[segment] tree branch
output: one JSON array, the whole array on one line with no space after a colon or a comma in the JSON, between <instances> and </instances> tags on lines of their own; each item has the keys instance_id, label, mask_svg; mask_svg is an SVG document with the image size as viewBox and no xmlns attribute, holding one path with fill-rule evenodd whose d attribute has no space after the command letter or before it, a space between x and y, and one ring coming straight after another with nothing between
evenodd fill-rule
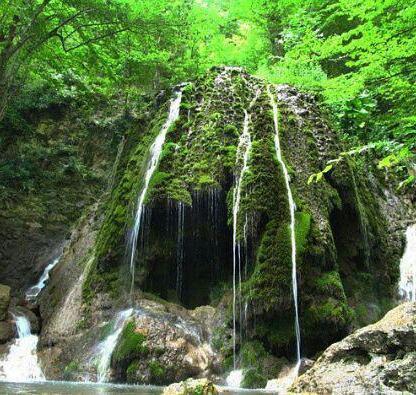
<instances>
[{"instance_id":1,"label":"tree branch","mask_svg":"<svg viewBox=\"0 0 416 395\"><path fill-rule=\"evenodd\" d=\"M129 27L125 27L114 31L111 31L96 37L93 37L82 42L69 48L66 47L65 43L65 39L62 35L56 34L56 36L60 39L62 46L63 50L67 53L86 45L102 40L102 39L116 35L122 32L130 30Z\"/></svg>"}]
</instances>

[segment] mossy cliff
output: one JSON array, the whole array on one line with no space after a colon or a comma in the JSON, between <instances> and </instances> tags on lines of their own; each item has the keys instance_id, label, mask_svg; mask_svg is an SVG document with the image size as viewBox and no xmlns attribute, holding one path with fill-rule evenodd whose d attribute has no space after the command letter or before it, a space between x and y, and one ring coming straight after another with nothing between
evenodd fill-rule
<instances>
[{"instance_id":1,"label":"mossy cliff","mask_svg":"<svg viewBox=\"0 0 416 395\"><path fill-rule=\"evenodd\" d=\"M116 154L122 135L132 127L136 128L136 120L126 113L120 102L104 100L97 95L91 98L87 104L73 100L55 103L51 98L45 98L41 92L35 92L34 97L26 102L17 101L11 105L5 117L0 124L0 236L0 277L11 286L13 294L19 294L37 281L47 261L55 256L84 210L98 199L108 187Z\"/></svg>"},{"instance_id":2,"label":"mossy cliff","mask_svg":"<svg viewBox=\"0 0 416 395\"><path fill-rule=\"evenodd\" d=\"M210 304L224 306L225 326L217 328L215 345L222 352L225 367L233 350L229 346L233 263L232 246L232 216L235 179L241 170L242 159L236 154L247 110L249 117L248 125L252 143L247 170L242 180L240 209L238 214L237 233L242 261L242 305L246 306L244 315L239 321L243 338L237 339L237 348L242 347L243 363L250 359L250 349L243 344L253 344L264 354L293 359L295 350L294 317L291 283L290 215L283 172L276 157L272 108L265 84L237 68L213 68L205 76L184 86L179 118L167 134L158 166L150 182L139 239L134 284L136 289L189 308ZM290 174L290 184L296 205L295 219L302 355L311 356L350 331L355 326L366 323L364 317L375 319L388 307L385 301L394 299L402 243L399 228L392 233L388 225L390 218L383 208L383 198L379 192L381 185L377 178L370 180L364 166L346 161L318 182L308 185L308 176L323 169L327 160L337 157L342 150L337 134L329 127L328 116L314 98L285 85L270 88L278 103L279 129L283 159ZM166 92L147 108L146 119L127 135L125 147L115 177L112 191L103 207L103 221L98 231L91 266L83 285L84 304L94 306L95 294L107 294L111 299L123 298L130 289L128 266L125 260L126 236L131 226L150 146L166 119L171 93ZM123 358L122 380L138 381L139 352L131 358ZM261 368L257 367L245 381L258 381Z\"/></svg>"},{"instance_id":3,"label":"mossy cliff","mask_svg":"<svg viewBox=\"0 0 416 395\"><path fill-rule=\"evenodd\" d=\"M273 113L265 83L237 68L213 68L204 77L183 86L179 117L167 133L158 165L150 182L137 245L133 298L137 306L144 303L146 315L137 307L136 317L123 331L111 362L112 380L162 384L192 376L223 373L232 366L233 205L236 181L244 165L238 147L245 120L250 134L251 148L241 186L241 198L237 221L237 233L241 262L241 317L237 317L237 353L245 373L244 386L249 387L263 385L266 379L276 377L284 362L295 357L295 339L291 273L290 213L284 176L275 151ZM344 161L318 183L307 184L308 176L321 170L329 159L336 158L343 149L336 133L329 126L329 117L316 99L286 86L271 86L270 90L278 104L279 131L283 159L290 176L290 185L296 205L295 228L302 356L312 356L356 327L378 318L394 299L402 244L399 222L386 207L390 204L382 190L388 188L375 176L369 177L365 165ZM41 338L44 360L68 367L66 377L77 378L77 374L87 368L95 347L108 322L131 301L129 264L126 260L126 238L131 230L150 147L166 120L172 92L164 92L147 103L125 130L111 183L111 190L102 196L82 234L67 247L62 266L41 299L41 313L45 323ZM194 325L194 310L210 309L209 333L196 340L174 328L183 328L181 318ZM67 276L72 280L66 292L57 292L58 282ZM178 364L190 349L198 351L192 363ZM70 332L61 327L62 317L74 317ZM76 355L81 340L89 360ZM62 377L57 369L48 375L54 378ZM68 291L77 303L68 302ZM51 309L48 300L57 298ZM195 361L200 357L206 362L202 365ZM205 345L210 340L213 351ZM167 319L174 327L165 324Z\"/></svg>"}]
</instances>

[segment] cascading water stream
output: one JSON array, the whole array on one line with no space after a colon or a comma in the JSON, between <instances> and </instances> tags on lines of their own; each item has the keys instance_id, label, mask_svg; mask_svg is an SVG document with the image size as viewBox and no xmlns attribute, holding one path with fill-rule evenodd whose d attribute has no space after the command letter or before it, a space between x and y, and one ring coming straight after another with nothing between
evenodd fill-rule
<instances>
[{"instance_id":1,"label":"cascading water stream","mask_svg":"<svg viewBox=\"0 0 416 395\"><path fill-rule=\"evenodd\" d=\"M38 283L31 287L26 291L26 299L29 300L33 300L37 298L37 297L45 286L50 277L49 274L52 269L57 265L61 257L60 255L59 257L55 258L52 262L47 265L42 274L38 282Z\"/></svg>"},{"instance_id":2,"label":"cascading water stream","mask_svg":"<svg viewBox=\"0 0 416 395\"><path fill-rule=\"evenodd\" d=\"M46 380L38 363L38 359L36 353L38 340L38 336L31 334L31 329L29 320L23 315L13 315L14 319L15 319L18 336L10 347L8 354L0 363L0 380L5 381L17 382L38 381Z\"/></svg>"},{"instance_id":3,"label":"cascading water stream","mask_svg":"<svg viewBox=\"0 0 416 395\"><path fill-rule=\"evenodd\" d=\"M138 197L134 223L132 230L129 235L127 246L127 255L130 269L131 279L130 293L132 294L134 289L135 265L136 252L138 237L141 230L144 214L144 203L147 191L152 177L158 165L164 142L168 131L172 124L178 119L182 95L182 89L180 89L170 101L170 105L168 117L150 148L149 153L149 157L146 166L143 185ZM95 356L98 360L97 367L97 381L104 382L107 380L112 355L126 322L132 315L134 309L130 308L118 313L112 332L97 346Z\"/></svg>"},{"instance_id":4,"label":"cascading water stream","mask_svg":"<svg viewBox=\"0 0 416 395\"><path fill-rule=\"evenodd\" d=\"M416 223L408 227L406 231L406 245L405 250L400 262L400 270L399 293L401 298L406 301L410 301L415 302L416 300Z\"/></svg>"},{"instance_id":5,"label":"cascading water stream","mask_svg":"<svg viewBox=\"0 0 416 395\"><path fill-rule=\"evenodd\" d=\"M118 313L114 324L112 333L105 338L97 347L98 362L97 367L97 382L105 382L108 377L108 373L111 361L111 357L116 346L125 324L128 319L132 316L133 310L131 307L130 309L124 310Z\"/></svg>"},{"instance_id":6,"label":"cascading water stream","mask_svg":"<svg viewBox=\"0 0 416 395\"><path fill-rule=\"evenodd\" d=\"M130 266L131 280L131 291L132 293L134 288L135 266L136 250L138 237L142 222L144 203L150 181L157 167L167 133L172 124L178 119L182 95L182 89L174 93L175 97L170 100L170 108L168 118L150 148L149 157L144 176L144 182L138 198L134 223L132 230L130 233L127 246L127 254Z\"/></svg>"},{"instance_id":7,"label":"cascading water stream","mask_svg":"<svg viewBox=\"0 0 416 395\"><path fill-rule=\"evenodd\" d=\"M237 280L237 268L238 270L239 289L238 287L240 310L239 315L241 318L241 247L240 243L237 239L237 234L238 216L240 208L242 182L245 174L248 169L248 164L251 147L251 137L249 131L249 124L250 118L248 112L244 110L245 115L244 120L243 132L241 133L237 150L237 162L242 156L242 164L240 172L236 177L234 190L233 193L233 366L235 371L237 366L236 359L236 338L237 316L237 288L236 284Z\"/></svg>"},{"instance_id":8,"label":"cascading water stream","mask_svg":"<svg viewBox=\"0 0 416 395\"><path fill-rule=\"evenodd\" d=\"M295 205L290 186L290 179L287 168L283 160L281 150L279 132L278 109L276 101L270 89L270 85L267 86L267 91L273 111L273 117L275 133L274 140L276 155L279 162L282 168L286 187L290 213L290 224L291 246L292 276L292 288L295 311L295 322L296 344L297 361L296 368L298 370L300 366L301 359L300 346L300 330L298 309L297 280L296 255L295 221Z\"/></svg>"},{"instance_id":9,"label":"cascading water stream","mask_svg":"<svg viewBox=\"0 0 416 395\"><path fill-rule=\"evenodd\" d=\"M34 381L39 381L46 380L38 363L37 352L38 336L31 333L30 321L23 315L13 315L16 325L18 336L10 347L8 354L0 363L0 380L19 382ZM26 291L26 299L31 301L35 300L40 293L45 287L50 277L51 270L60 262L61 255L47 265L37 283Z\"/></svg>"}]
</instances>

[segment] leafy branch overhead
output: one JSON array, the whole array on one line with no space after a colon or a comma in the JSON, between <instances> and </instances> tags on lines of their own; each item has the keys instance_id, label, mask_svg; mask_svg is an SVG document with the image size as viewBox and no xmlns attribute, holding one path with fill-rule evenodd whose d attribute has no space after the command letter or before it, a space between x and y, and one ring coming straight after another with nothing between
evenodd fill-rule
<instances>
[{"instance_id":1,"label":"leafy branch overhead","mask_svg":"<svg viewBox=\"0 0 416 395\"><path fill-rule=\"evenodd\" d=\"M307 182L308 184L316 183L322 180L325 174L331 172L340 162L359 154L363 154L371 150L382 152L382 159L378 160L377 168L381 169L385 169L387 170L394 167L399 167L401 170L408 169L408 177L399 183L398 188L399 190L403 187L412 185L415 181L416 171L415 154L411 152L408 146L390 141L380 141L372 143L340 153L338 157L327 162L325 168L321 171L310 175Z\"/></svg>"},{"instance_id":2,"label":"leafy branch overhead","mask_svg":"<svg viewBox=\"0 0 416 395\"><path fill-rule=\"evenodd\" d=\"M117 100L130 109L141 95L152 94L169 86L198 77L213 65L243 66L249 72L274 83L291 84L300 89L318 94L326 103L336 125L346 144L347 152L355 147L370 147L384 141L382 148L373 150L383 168L397 171L404 185L412 186L416 146L416 66L416 2L356 0L233 0L227 1L207 0L4 0L0 4L0 122L5 117L12 119L15 110L35 106L44 108L68 100L86 105L95 99ZM310 182L318 181L338 163L335 159L320 172L310 177Z\"/></svg>"}]
</instances>

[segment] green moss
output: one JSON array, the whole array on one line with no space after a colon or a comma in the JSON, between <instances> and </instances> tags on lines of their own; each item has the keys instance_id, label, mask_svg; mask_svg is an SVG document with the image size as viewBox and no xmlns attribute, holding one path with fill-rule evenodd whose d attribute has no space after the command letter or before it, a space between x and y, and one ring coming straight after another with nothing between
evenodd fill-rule
<instances>
[{"instance_id":1,"label":"green moss","mask_svg":"<svg viewBox=\"0 0 416 395\"><path fill-rule=\"evenodd\" d=\"M252 341L247 341L243 343L240 353L241 359L241 366L243 369L243 376L242 388L264 388L268 379L276 378L278 375L283 365L282 360L272 357L266 350L261 342L257 340Z\"/></svg>"},{"instance_id":2,"label":"green moss","mask_svg":"<svg viewBox=\"0 0 416 395\"><path fill-rule=\"evenodd\" d=\"M136 381L136 374L140 367L140 365L138 361L135 361L131 362L126 371L126 376L128 384L129 383L135 383Z\"/></svg>"},{"instance_id":3,"label":"green moss","mask_svg":"<svg viewBox=\"0 0 416 395\"><path fill-rule=\"evenodd\" d=\"M241 384L242 388L254 389L257 388L265 388L266 385L268 380L267 379L258 369L250 368L252 369L248 369L243 372L244 376Z\"/></svg>"},{"instance_id":4,"label":"green moss","mask_svg":"<svg viewBox=\"0 0 416 395\"><path fill-rule=\"evenodd\" d=\"M139 355L147 353L147 347L143 344L146 340L146 336L140 333L135 330L135 324L132 320L125 325L121 334L119 342L113 354L113 359L115 364L128 359L134 358Z\"/></svg>"},{"instance_id":5,"label":"green moss","mask_svg":"<svg viewBox=\"0 0 416 395\"><path fill-rule=\"evenodd\" d=\"M152 380L157 382L161 380L164 377L165 373L166 372L164 367L157 361L150 361L148 366L149 368L152 379Z\"/></svg>"},{"instance_id":6,"label":"green moss","mask_svg":"<svg viewBox=\"0 0 416 395\"><path fill-rule=\"evenodd\" d=\"M197 182L197 188L204 189L211 186L217 186L217 184L213 178L209 175L205 175L207 174L200 176Z\"/></svg>"},{"instance_id":7,"label":"green moss","mask_svg":"<svg viewBox=\"0 0 416 395\"><path fill-rule=\"evenodd\" d=\"M345 299L345 295L344 290L339 273L336 271L332 271L330 272L326 272L321 275L314 280L316 289L319 293L332 296L338 298Z\"/></svg>"},{"instance_id":8,"label":"green moss","mask_svg":"<svg viewBox=\"0 0 416 395\"><path fill-rule=\"evenodd\" d=\"M242 367L250 367L257 366L261 360L263 358L267 356L267 353L262 343L258 340L256 341L244 342L240 352L241 362Z\"/></svg>"},{"instance_id":9,"label":"green moss","mask_svg":"<svg viewBox=\"0 0 416 395\"><path fill-rule=\"evenodd\" d=\"M227 124L224 128L224 132L227 136L234 137L239 137L240 132L239 131L239 130L235 125L231 124Z\"/></svg>"},{"instance_id":10,"label":"green moss","mask_svg":"<svg viewBox=\"0 0 416 395\"><path fill-rule=\"evenodd\" d=\"M157 134L165 121L166 117L166 109L162 108L160 112L154 116L152 123L148 126L148 132L142 134L137 138L137 131L129 137L129 144L130 148L125 154L127 158L117 184L105 205L105 211L104 220L98 232L95 251L97 262L93 269L95 273L91 277L91 288L98 287L105 285L101 275L98 272L100 268L105 268L118 266L123 260L124 252L124 245L123 240L125 233L126 226L132 221L132 202L135 202L138 192L142 186L143 180L143 174L148 155L148 150Z\"/></svg>"},{"instance_id":11,"label":"green moss","mask_svg":"<svg viewBox=\"0 0 416 395\"><path fill-rule=\"evenodd\" d=\"M333 298L327 298L310 306L306 313L307 321L312 322L320 323L321 326L323 322L331 323L339 327L344 327L350 323L354 317L353 310L348 307L347 304Z\"/></svg>"},{"instance_id":12,"label":"green moss","mask_svg":"<svg viewBox=\"0 0 416 395\"><path fill-rule=\"evenodd\" d=\"M276 305L280 305L283 301L290 297L291 261L291 250L290 231L288 223L283 223L278 225L277 221L270 221L267 225L262 237L260 245L258 249L254 271L249 280L244 285L244 289L248 292L247 298L262 305L262 309L269 310L273 309Z\"/></svg>"},{"instance_id":13,"label":"green moss","mask_svg":"<svg viewBox=\"0 0 416 395\"><path fill-rule=\"evenodd\" d=\"M304 212L295 212L295 235L297 254L298 258L304 254L306 248L311 227L311 214Z\"/></svg>"},{"instance_id":14,"label":"green moss","mask_svg":"<svg viewBox=\"0 0 416 395\"><path fill-rule=\"evenodd\" d=\"M63 376L65 380L74 380L74 375L79 372L79 363L76 361L71 361L70 363L66 365L64 369Z\"/></svg>"}]
</instances>

